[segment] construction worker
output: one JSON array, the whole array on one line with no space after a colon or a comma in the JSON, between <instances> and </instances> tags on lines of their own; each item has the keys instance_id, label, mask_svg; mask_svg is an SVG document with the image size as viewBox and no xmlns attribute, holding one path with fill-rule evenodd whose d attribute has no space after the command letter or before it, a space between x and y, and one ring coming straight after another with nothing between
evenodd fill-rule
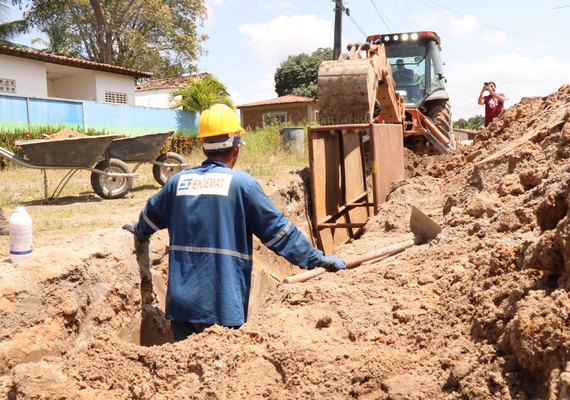
<instances>
[{"instance_id":1,"label":"construction worker","mask_svg":"<svg viewBox=\"0 0 570 400\"><path fill-rule=\"evenodd\" d=\"M500 115L502 111L504 106L505 96L503 93L496 93L496 83L492 82L485 82L481 90L478 100L478 105L485 105L485 112L484 127L488 126L494 119ZM485 91L489 91L489 95L484 96Z\"/></svg>"},{"instance_id":2,"label":"construction worker","mask_svg":"<svg viewBox=\"0 0 570 400\"><path fill-rule=\"evenodd\" d=\"M232 109L224 105L218 104L201 113L198 137L201 141L206 160L198 167L184 170L170 178L160 191L149 199L141 213L137 224L127 224L123 228L134 234L139 242L145 241L157 230L169 228L169 267L166 306L166 318L170 320L174 340L179 341L214 324L236 328L246 322L252 272L252 234L256 235L268 248L301 268L310 269L320 266L332 271L346 268L343 260L333 256L323 256L266 196L258 182L246 172L233 170L243 142L240 135L245 133Z\"/></svg>"},{"instance_id":3,"label":"construction worker","mask_svg":"<svg viewBox=\"0 0 570 400\"><path fill-rule=\"evenodd\" d=\"M396 63L396 70L392 74L396 84L408 84L413 83L414 78L414 74L412 70L405 67L404 60L399 58Z\"/></svg>"}]
</instances>

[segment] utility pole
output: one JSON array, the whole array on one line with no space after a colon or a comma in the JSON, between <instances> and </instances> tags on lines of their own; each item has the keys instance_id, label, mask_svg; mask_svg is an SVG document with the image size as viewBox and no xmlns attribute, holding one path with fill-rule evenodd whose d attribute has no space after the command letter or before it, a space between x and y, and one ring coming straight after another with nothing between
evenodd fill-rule
<instances>
[{"instance_id":1,"label":"utility pole","mask_svg":"<svg viewBox=\"0 0 570 400\"><path fill-rule=\"evenodd\" d=\"M333 58L333 60L338 60L341 53L341 44L342 22L342 12L344 11L343 0L335 0L335 16L334 35Z\"/></svg>"},{"instance_id":2,"label":"utility pole","mask_svg":"<svg viewBox=\"0 0 570 400\"><path fill-rule=\"evenodd\" d=\"M345 12L350 17L350 10L344 6L342 0L332 0L335 4L335 18L334 35L333 56L333 60L338 60L341 53L341 45L342 23L342 13Z\"/></svg>"}]
</instances>

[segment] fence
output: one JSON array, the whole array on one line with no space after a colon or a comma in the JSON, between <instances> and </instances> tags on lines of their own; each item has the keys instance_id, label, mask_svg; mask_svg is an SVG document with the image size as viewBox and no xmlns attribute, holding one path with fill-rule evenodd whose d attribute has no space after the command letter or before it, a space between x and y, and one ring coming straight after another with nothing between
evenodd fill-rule
<instances>
[{"instance_id":1,"label":"fence","mask_svg":"<svg viewBox=\"0 0 570 400\"><path fill-rule=\"evenodd\" d=\"M196 134L198 123L196 113L190 111L165 109L117 104L102 103L90 101L75 101L0 95L0 129L7 131L35 126L58 125L85 132L90 129L116 134L129 135L173 130L188 135Z\"/></svg>"}]
</instances>

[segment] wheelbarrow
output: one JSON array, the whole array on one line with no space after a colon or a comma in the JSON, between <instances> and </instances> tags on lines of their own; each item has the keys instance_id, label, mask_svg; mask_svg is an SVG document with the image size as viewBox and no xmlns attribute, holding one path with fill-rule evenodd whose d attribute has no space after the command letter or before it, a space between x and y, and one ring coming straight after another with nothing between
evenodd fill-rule
<instances>
[{"instance_id":1,"label":"wheelbarrow","mask_svg":"<svg viewBox=\"0 0 570 400\"><path fill-rule=\"evenodd\" d=\"M158 154L163 145L170 137L175 132L171 131L169 132L148 134L121 138L114 139L110 146L105 151L105 158L109 159L113 158L121 160L124 162L138 162L133 169L134 173L144 162L149 162L153 165L152 170L154 178L159 184L163 186L171 176L180 171L188 166L186 159L177 153L173 152Z\"/></svg>"},{"instance_id":2,"label":"wheelbarrow","mask_svg":"<svg viewBox=\"0 0 570 400\"><path fill-rule=\"evenodd\" d=\"M120 160L111 158L98 162L117 135L103 135L99 136L88 136L48 140L40 139L16 141L16 145L22 148L27 158L23 158L4 148L0 147L0 155L19 165L29 168L44 170L44 190L46 199L48 199L46 169L66 169L70 170L59 183L50 198L55 199L60 195L66 185L75 173L80 170L86 170L91 171L91 186L96 194L105 199L115 199L124 197L132 188L133 178L138 176L131 172L127 164ZM90 167L97 162L96 167Z\"/></svg>"}]
</instances>

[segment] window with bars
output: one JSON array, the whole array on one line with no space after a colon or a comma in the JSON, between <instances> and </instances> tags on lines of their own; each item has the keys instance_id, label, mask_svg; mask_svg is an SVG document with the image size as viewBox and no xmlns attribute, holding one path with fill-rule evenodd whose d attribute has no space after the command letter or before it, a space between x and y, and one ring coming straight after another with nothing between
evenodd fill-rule
<instances>
[{"instance_id":1,"label":"window with bars","mask_svg":"<svg viewBox=\"0 0 570 400\"><path fill-rule=\"evenodd\" d=\"M281 124L286 122L287 120L287 113L285 112L269 112L271 113L267 113L263 114L263 125L265 126L273 124Z\"/></svg>"},{"instance_id":2,"label":"window with bars","mask_svg":"<svg viewBox=\"0 0 570 400\"><path fill-rule=\"evenodd\" d=\"M105 94L105 101L106 103L110 103L127 104L127 94L125 93L113 92L106 91Z\"/></svg>"},{"instance_id":3,"label":"window with bars","mask_svg":"<svg viewBox=\"0 0 570 400\"><path fill-rule=\"evenodd\" d=\"M16 81L12 79L10 79L0 78L0 93L16 93Z\"/></svg>"}]
</instances>

